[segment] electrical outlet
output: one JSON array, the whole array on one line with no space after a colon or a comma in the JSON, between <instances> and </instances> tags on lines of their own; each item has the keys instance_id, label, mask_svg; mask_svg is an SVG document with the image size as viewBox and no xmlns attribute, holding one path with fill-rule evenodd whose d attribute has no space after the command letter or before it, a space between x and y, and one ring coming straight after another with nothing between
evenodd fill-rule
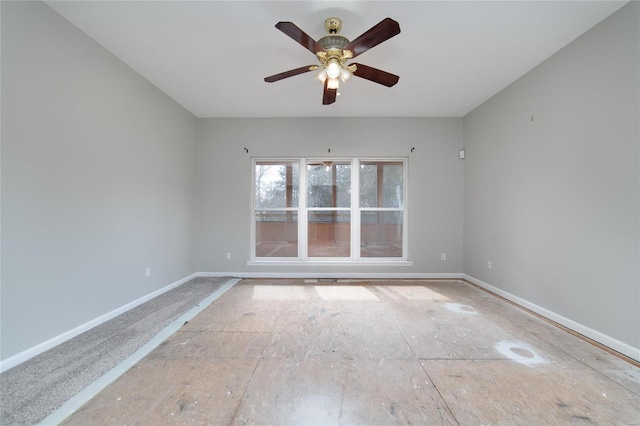
<instances>
[{"instance_id":1,"label":"electrical outlet","mask_svg":"<svg viewBox=\"0 0 640 426\"><path fill-rule=\"evenodd\" d=\"M226 255L226 260L231 260L231 252L227 252Z\"/></svg>"},{"instance_id":2,"label":"electrical outlet","mask_svg":"<svg viewBox=\"0 0 640 426\"><path fill-rule=\"evenodd\" d=\"M147 278L151 276L151 267L147 267L145 273L145 275Z\"/></svg>"},{"instance_id":3,"label":"electrical outlet","mask_svg":"<svg viewBox=\"0 0 640 426\"><path fill-rule=\"evenodd\" d=\"M446 253L441 253L441 259L442 261L446 261L447 257Z\"/></svg>"},{"instance_id":4,"label":"electrical outlet","mask_svg":"<svg viewBox=\"0 0 640 426\"><path fill-rule=\"evenodd\" d=\"M493 261L489 260L487 262L487 267L488 269L492 269L492 262Z\"/></svg>"}]
</instances>

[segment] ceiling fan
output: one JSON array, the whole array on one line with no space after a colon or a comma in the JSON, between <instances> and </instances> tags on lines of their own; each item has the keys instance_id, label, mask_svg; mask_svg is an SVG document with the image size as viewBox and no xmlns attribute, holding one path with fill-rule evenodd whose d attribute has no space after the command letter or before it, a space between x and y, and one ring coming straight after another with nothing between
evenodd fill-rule
<instances>
[{"instance_id":1,"label":"ceiling fan","mask_svg":"<svg viewBox=\"0 0 640 426\"><path fill-rule=\"evenodd\" d=\"M316 41L291 22L279 22L274 26L317 56L321 65L309 65L276 74L265 78L265 82L272 83L290 77L312 71L320 70L316 73L316 78L324 84L323 99L323 105L335 103L340 80L345 81L354 75L388 87L395 85L399 81L399 76L358 63L347 64L347 61L354 58L381 43L400 33L399 23L390 18L386 18L352 41L338 34L342 26L341 19L332 16L325 21L325 27L329 34Z\"/></svg>"}]
</instances>

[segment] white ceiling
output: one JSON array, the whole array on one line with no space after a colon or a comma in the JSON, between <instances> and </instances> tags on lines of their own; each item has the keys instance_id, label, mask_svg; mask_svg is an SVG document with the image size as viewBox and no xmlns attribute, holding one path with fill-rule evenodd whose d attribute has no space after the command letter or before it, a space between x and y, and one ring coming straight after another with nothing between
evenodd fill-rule
<instances>
[{"instance_id":1,"label":"white ceiling","mask_svg":"<svg viewBox=\"0 0 640 426\"><path fill-rule=\"evenodd\" d=\"M626 1L566 1L407 1L47 1L50 6L176 101L198 117L236 117L397 116L462 117L622 6ZM342 35L352 40L386 17L399 21L401 34L358 56L358 62L399 75L399 83L391 89L356 77L342 84L335 104L322 106L322 85L309 72L274 83L264 83L264 77L298 67L317 63L315 56L273 26L279 21L291 21L316 40L325 35L324 19L337 15L343 22Z\"/></svg>"}]
</instances>

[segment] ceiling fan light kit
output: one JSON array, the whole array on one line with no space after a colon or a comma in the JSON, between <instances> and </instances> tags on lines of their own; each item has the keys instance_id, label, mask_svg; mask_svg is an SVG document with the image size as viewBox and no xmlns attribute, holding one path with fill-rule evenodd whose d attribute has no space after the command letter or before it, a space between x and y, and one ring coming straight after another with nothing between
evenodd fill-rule
<instances>
[{"instance_id":1,"label":"ceiling fan light kit","mask_svg":"<svg viewBox=\"0 0 640 426\"><path fill-rule=\"evenodd\" d=\"M364 65L355 63L347 64L348 61L400 33L399 23L390 18L386 18L351 42L345 37L337 34L342 26L342 21L336 17L332 17L325 20L325 28L329 34L316 41L291 22L280 22L276 24L277 28L311 52L315 54L321 65L311 65L298 68L267 77L263 80L270 83L307 72L319 70L314 77L324 84L323 104L327 105L335 102L340 79L345 82L353 75L389 87L395 85L400 78L393 74Z\"/></svg>"}]
</instances>

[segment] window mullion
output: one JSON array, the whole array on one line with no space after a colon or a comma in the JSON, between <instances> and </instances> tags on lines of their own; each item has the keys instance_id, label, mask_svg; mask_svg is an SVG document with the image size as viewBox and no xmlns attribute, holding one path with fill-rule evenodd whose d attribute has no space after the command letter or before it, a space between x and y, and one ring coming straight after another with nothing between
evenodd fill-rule
<instances>
[{"instance_id":1,"label":"window mullion","mask_svg":"<svg viewBox=\"0 0 640 426\"><path fill-rule=\"evenodd\" d=\"M256 167L257 161L254 159L252 159L251 164L251 181L252 181L251 185L252 189L251 194L251 206L252 210L251 217L251 226L250 233L251 231L250 252L250 258L255 260L256 256L256 212L257 208L256 203Z\"/></svg>"},{"instance_id":2,"label":"window mullion","mask_svg":"<svg viewBox=\"0 0 640 426\"><path fill-rule=\"evenodd\" d=\"M359 163L359 159L356 158L352 160L351 175L351 254L351 258L355 260L360 259L360 228L359 195L360 168Z\"/></svg>"},{"instance_id":3,"label":"window mullion","mask_svg":"<svg viewBox=\"0 0 640 426\"><path fill-rule=\"evenodd\" d=\"M306 159L300 159L299 172L299 190L298 233L299 237L298 250L298 256L300 260L308 260L308 221L307 198L308 189L307 188L307 170Z\"/></svg>"},{"instance_id":4,"label":"window mullion","mask_svg":"<svg viewBox=\"0 0 640 426\"><path fill-rule=\"evenodd\" d=\"M403 255L404 259L409 260L408 245L408 210L407 206L408 184L408 160L403 160L403 181L404 185L403 190L402 208L403 222L403 231L402 235L403 239Z\"/></svg>"}]
</instances>

